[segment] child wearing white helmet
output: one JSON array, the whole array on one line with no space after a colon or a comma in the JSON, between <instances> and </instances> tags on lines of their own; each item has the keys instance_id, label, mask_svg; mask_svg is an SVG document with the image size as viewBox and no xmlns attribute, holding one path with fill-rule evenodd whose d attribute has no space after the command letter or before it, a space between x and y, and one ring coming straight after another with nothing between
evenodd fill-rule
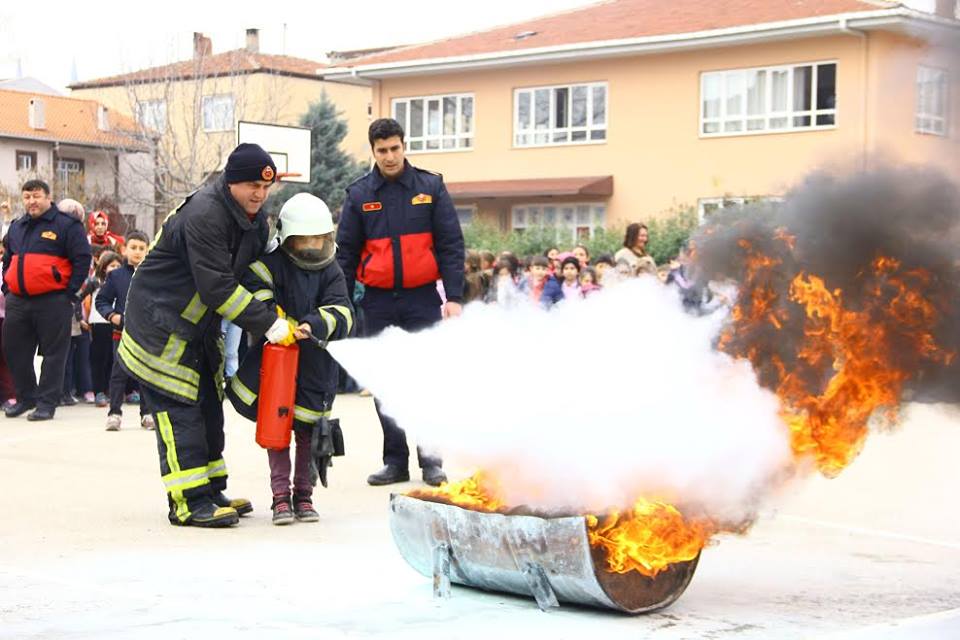
<instances>
[{"instance_id":1,"label":"child wearing white helmet","mask_svg":"<svg viewBox=\"0 0 960 640\"><path fill-rule=\"evenodd\" d=\"M353 313L343 273L335 259L336 249L332 216L326 204L314 195L300 193L290 198L281 208L274 249L251 265L240 283L258 299L275 307L295 325L294 337L300 341L294 421L295 457L291 466L290 449L268 451L273 499L273 523L280 525L296 521L313 522L320 519L312 503L312 494L317 474L326 487L326 467L329 460L317 452L318 433L330 438L331 426L338 435L339 427L328 421L338 379L338 366L322 346L326 341L347 338L353 326ZM265 340L261 338L247 353L227 389L227 394L238 413L251 420L256 420L261 358ZM321 456L311 474L311 439L315 455Z\"/></svg>"}]
</instances>

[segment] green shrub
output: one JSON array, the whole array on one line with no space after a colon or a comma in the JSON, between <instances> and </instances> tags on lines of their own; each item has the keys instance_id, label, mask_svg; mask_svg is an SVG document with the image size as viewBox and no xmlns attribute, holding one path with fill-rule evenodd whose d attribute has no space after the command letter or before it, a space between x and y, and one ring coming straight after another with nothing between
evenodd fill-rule
<instances>
[{"instance_id":1,"label":"green shrub","mask_svg":"<svg viewBox=\"0 0 960 640\"><path fill-rule=\"evenodd\" d=\"M542 254L551 247L557 247L563 251L568 251L575 245L568 240L557 242L559 229L551 227L532 228L519 232L502 232L494 225L479 220L463 229L467 249L488 250L495 252L510 251L520 258ZM698 216L693 208L673 209L667 217L654 219L646 223L650 233L648 250L658 265L672 259L698 226ZM596 228L592 237L583 241L592 258L607 253L612 255L623 246L625 226L619 225L609 228ZM562 237L568 238L569 234L565 232Z\"/></svg>"}]
</instances>

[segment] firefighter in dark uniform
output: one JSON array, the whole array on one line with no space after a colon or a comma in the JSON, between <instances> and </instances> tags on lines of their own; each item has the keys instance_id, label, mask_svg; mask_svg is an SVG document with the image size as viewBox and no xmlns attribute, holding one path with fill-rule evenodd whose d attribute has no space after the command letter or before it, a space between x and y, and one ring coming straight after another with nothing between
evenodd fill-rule
<instances>
[{"instance_id":1,"label":"firefighter in dark uniform","mask_svg":"<svg viewBox=\"0 0 960 640\"><path fill-rule=\"evenodd\" d=\"M146 258L134 274L128 294L124 327L117 354L124 369L140 382L145 403L155 420L162 478L167 490L170 524L221 527L238 523L239 515L253 510L248 500L230 500L224 494L228 472L223 458L223 348L221 318L277 343L293 343L293 327L238 283L241 277L265 249L269 225L260 210L276 177L276 168L270 156L257 145L241 144L231 153L222 176L190 195L165 221Z\"/></svg>"},{"instance_id":2,"label":"firefighter in dark uniform","mask_svg":"<svg viewBox=\"0 0 960 640\"><path fill-rule=\"evenodd\" d=\"M17 403L4 408L6 417L15 417L35 408L26 418L32 421L52 419L61 396L70 338L74 298L88 275L91 263L91 249L82 223L73 216L60 212L52 202L49 185L40 180L29 180L22 186L22 195L26 213L11 224L4 240L3 271L3 290L6 302L6 316L3 326L3 347L15 387ZM34 359L38 349L43 358L39 386L34 374Z\"/></svg>"},{"instance_id":3,"label":"firefighter in dark uniform","mask_svg":"<svg viewBox=\"0 0 960 640\"><path fill-rule=\"evenodd\" d=\"M338 260L346 278L349 292L353 290L355 278L366 286L361 304L366 320L366 333L372 336L393 325L412 332L428 327L442 318L460 315L464 277L464 240L454 206L440 175L412 166L404 157L404 131L395 119L378 119L371 124L368 135L376 165L372 170L349 186L338 228ZM376 404L384 436L382 469L368 477L368 484L381 485L409 480L408 462L409 452L405 435L392 418L383 414ZM424 481L435 486L446 480L440 459L426 454L418 448L418 457ZM442 278L447 302L442 306L435 282Z\"/></svg>"}]
</instances>

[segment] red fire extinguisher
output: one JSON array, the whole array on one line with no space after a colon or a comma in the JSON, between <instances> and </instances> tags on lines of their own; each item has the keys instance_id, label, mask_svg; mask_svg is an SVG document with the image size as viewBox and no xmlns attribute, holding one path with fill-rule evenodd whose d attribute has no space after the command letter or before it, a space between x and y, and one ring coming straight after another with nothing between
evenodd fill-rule
<instances>
[{"instance_id":1,"label":"red fire extinguisher","mask_svg":"<svg viewBox=\"0 0 960 640\"><path fill-rule=\"evenodd\" d=\"M299 349L296 343L286 346L268 343L263 346L261 363L256 434L256 441L261 447L269 449L284 449L289 448L294 417Z\"/></svg>"}]
</instances>

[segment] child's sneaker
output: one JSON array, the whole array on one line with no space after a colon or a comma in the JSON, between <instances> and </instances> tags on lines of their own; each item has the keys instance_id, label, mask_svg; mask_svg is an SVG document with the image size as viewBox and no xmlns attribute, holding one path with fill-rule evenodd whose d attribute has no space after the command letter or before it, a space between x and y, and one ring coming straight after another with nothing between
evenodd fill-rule
<instances>
[{"instance_id":1,"label":"child's sneaker","mask_svg":"<svg viewBox=\"0 0 960 640\"><path fill-rule=\"evenodd\" d=\"M294 511L296 519L301 522L317 522L320 516L313 506L311 497L307 496L294 494Z\"/></svg>"},{"instance_id":2,"label":"child's sneaker","mask_svg":"<svg viewBox=\"0 0 960 640\"><path fill-rule=\"evenodd\" d=\"M109 400L106 394L102 392L95 394L95 405L98 407L105 407L109 405Z\"/></svg>"},{"instance_id":3,"label":"child's sneaker","mask_svg":"<svg viewBox=\"0 0 960 640\"><path fill-rule=\"evenodd\" d=\"M141 425L143 429L152 431L155 430L156 426L153 416L148 414L141 418Z\"/></svg>"},{"instance_id":4,"label":"child's sneaker","mask_svg":"<svg viewBox=\"0 0 960 640\"><path fill-rule=\"evenodd\" d=\"M83 399L86 404L94 404L96 400L95 395L92 391L88 391L83 394Z\"/></svg>"},{"instance_id":5,"label":"child's sneaker","mask_svg":"<svg viewBox=\"0 0 960 640\"><path fill-rule=\"evenodd\" d=\"M272 521L274 525L286 525L294 522L295 518L291 502L291 497L288 493L283 495L278 495L273 497L272 510L273 514Z\"/></svg>"},{"instance_id":6,"label":"child's sneaker","mask_svg":"<svg viewBox=\"0 0 960 640\"><path fill-rule=\"evenodd\" d=\"M139 404L140 400L140 396L139 392L135 391L125 396L125 404Z\"/></svg>"},{"instance_id":7,"label":"child's sneaker","mask_svg":"<svg viewBox=\"0 0 960 640\"><path fill-rule=\"evenodd\" d=\"M106 427L106 431L119 431L121 427L122 416L117 414L111 414L107 416Z\"/></svg>"}]
</instances>

